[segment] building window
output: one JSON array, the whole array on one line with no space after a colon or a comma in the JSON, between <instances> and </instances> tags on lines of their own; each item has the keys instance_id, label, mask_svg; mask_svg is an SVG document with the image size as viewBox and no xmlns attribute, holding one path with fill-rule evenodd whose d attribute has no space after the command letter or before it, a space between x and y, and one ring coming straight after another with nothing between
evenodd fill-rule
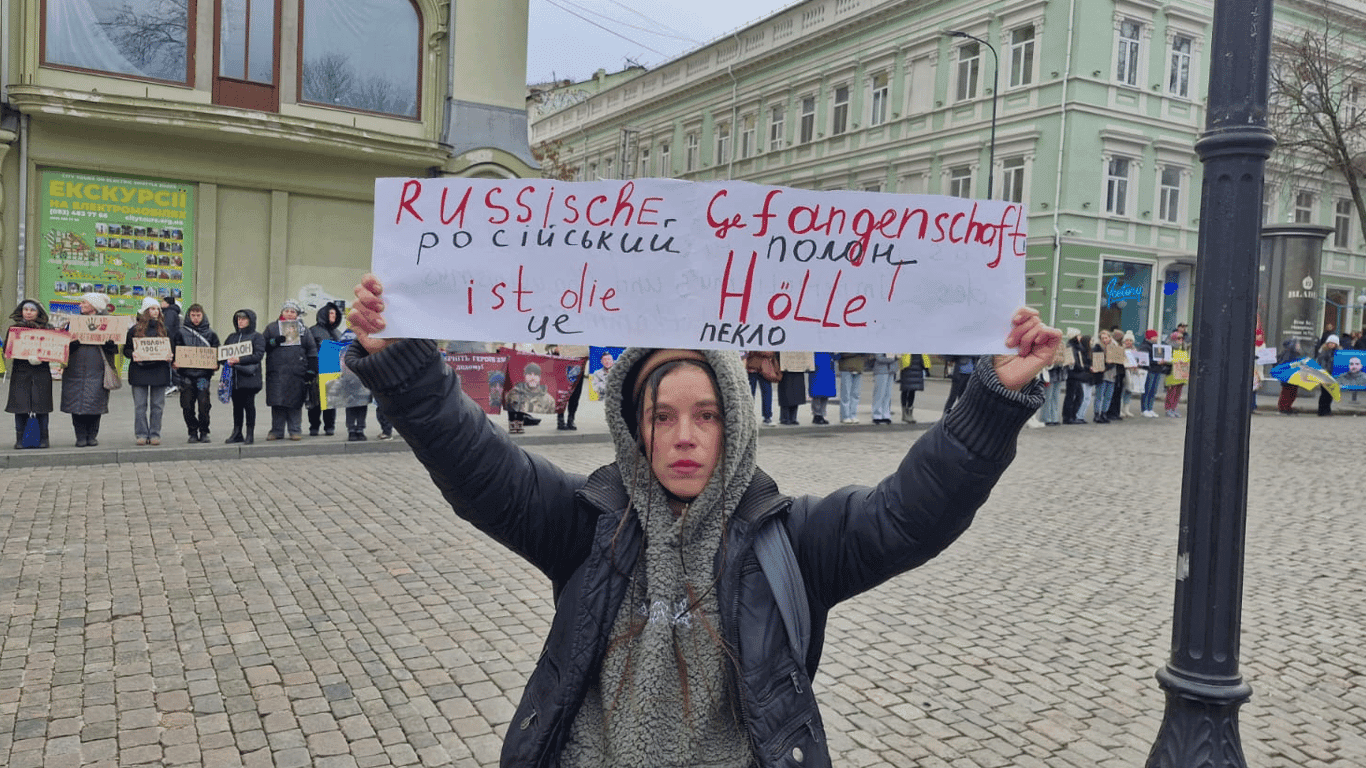
<instances>
[{"instance_id":1,"label":"building window","mask_svg":"<svg viewBox=\"0 0 1366 768\"><path fill-rule=\"evenodd\" d=\"M616 178L614 175L614 158L608 156L604 161L604 171L603 178L608 179L612 179Z\"/></svg>"},{"instance_id":2,"label":"building window","mask_svg":"<svg viewBox=\"0 0 1366 768\"><path fill-rule=\"evenodd\" d=\"M659 145L659 175L662 177L672 177L674 172L671 164L670 143L664 142Z\"/></svg>"},{"instance_id":3,"label":"building window","mask_svg":"<svg viewBox=\"0 0 1366 768\"><path fill-rule=\"evenodd\" d=\"M871 78L870 89L870 105L869 126L876 126L886 122L888 110L887 106L889 94L889 76L885 73L878 73Z\"/></svg>"},{"instance_id":4,"label":"building window","mask_svg":"<svg viewBox=\"0 0 1366 768\"><path fill-rule=\"evenodd\" d=\"M1354 214L1354 205L1351 199L1338 199L1335 208L1335 218L1334 247L1340 249L1349 249L1351 245L1351 225Z\"/></svg>"},{"instance_id":5,"label":"building window","mask_svg":"<svg viewBox=\"0 0 1366 768\"><path fill-rule=\"evenodd\" d=\"M882 192L882 184L879 182L872 182L863 185L862 189L867 192L878 193Z\"/></svg>"},{"instance_id":6,"label":"building window","mask_svg":"<svg viewBox=\"0 0 1366 768\"><path fill-rule=\"evenodd\" d=\"M958 53L956 97L959 101L976 98L981 59L981 53L980 44L972 42L958 47Z\"/></svg>"},{"instance_id":7,"label":"building window","mask_svg":"<svg viewBox=\"0 0 1366 768\"><path fill-rule=\"evenodd\" d=\"M971 198L972 194L971 189L971 168L968 166L959 166L950 169L949 190L949 196L964 198Z\"/></svg>"},{"instance_id":8,"label":"building window","mask_svg":"<svg viewBox=\"0 0 1366 768\"><path fill-rule=\"evenodd\" d=\"M769 136L769 151L776 151L782 149L785 130L785 107L780 105L771 107L770 113Z\"/></svg>"},{"instance_id":9,"label":"building window","mask_svg":"<svg viewBox=\"0 0 1366 768\"><path fill-rule=\"evenodd\" d=\"M1127 215L1127 195L1131 162L1129 158L1113 157L1107 163L1106 186L1106 212L1114 215L1121 216Z\"/></svg>"},{"instance_id":10,"label":"building window","mask_svg":"<svg viewBox=\"0 0 1366 768\"><path fill-rule=\"evenodd\" d=\"M1185 98L1189 97L1189 91L1191 60L1191 53L1193 42L1191 38L1178 35L1172 39L1168 92L1177 97Z\"/></svg>"},{"instance_id":11,"label":"building window","mask_svg":"<svg viewBox=\"0 0 1366 768\"><path fill-rule=\"evenodd\" d=\"M1142 27L1138 22L1126 19L1121 22L1119 28L1118 54L1115 78L1118 82L1132 86L1137 86L1139 58L1139 50L1141 39Z\"/></svg>"},{"instance_id":12,"label":"building window","mask_svg":"<svg viewBox=\"0 0 1366 768\"><path fill-rule=\"evenodd\" d=\"M1361 115L1361 86L1357 83L1353 83L1347 86L1344 97L1348 124L1352 125L1356 125Z\"/></svg>"},{"instance_id":13,"label":"building window","mask_svg":"<svg viewBox=\"0 0 1366 768\"><path fill-rule=\"evenodd\" d=\"M728 163L731 159L730 155L731 151L731 125L728 121L723 123L718 123L715 128L715 147L714 164L720 164Z\"/></svg>"},{"instance_id":14,"label":"building window","mask_svg":"<svg viewBox=\"0 0 1366 768\"><path fill-rule=\"evenodd\" d=\"M45 64L179 83L190 83L192 79L191 54L187 22L196 16L195 0L48 0L45 5L43 60Z\"/></svg>"},{"instance_id":15,"label":"building window","mask_svg":"<svg viewBox=\"0 0 1366 768\"><path fill-rule=\"evenodd\" d=\"M595 181L599 180L598 171L598 166L597 162L590 162L588 165L588 176L587 180L591 181Z\"/></svg>"},{"instance_id":16,"label":"building window","mask_svg":"<svg viewBox=\"0 0 1366 768\"><path fill-rule=\"evenodd\" d=\"M799 143L805 144L811 142L814 138L814 133L816 106L816 97L808 96L801 99L801 109L799 129Z\"/></svg>"},{"instance_id":17,"label":"building window","mask_svg":"<svg viewBox=\"0 0 1366 768\"><path fill-rule=\"evenodd\" d=\"M1298 191L1296 194L1293 214L1295 223L1313 223L1313 212L1315 205L1315 198L1313 192L1303 191Z\"/></svg>"},{"instance_id":18,"label":"building window","mask_svg":"<svg viewBox=\"0 0 1366 768\"><path fill-rule=\"evenodd\" d=\"M411 118L418 117L419 71L422 48L421 22L416 6L409 0L304 0L300 61L300 101ZM255 6L263 0L236 0ZM370 55L375 51L384 51L382 56Z\"/></svg>"},{"instance_id":19,"label":"building window","mask_svg":"<svg viewBox=\"0 0 1366 768\"><path fill-rule=\"evenodd\" d=\"M1023 157L1004 158L1002 166L1001 200L1019 203L1024 203L1025 161Z\"/></svg>"},{"instance_id":20,"label":"building window","mask_svg":"<svg viewBox=\"0 0 1366 768\"><path fill-rule=\"evenodd\" d=\"M845 133L848 129L849 104L850 90L846 84L835 88L833 92L832 125L831 135L839 135Z\"/></svg>"},{"instance_id":21,"label":"building window","mask_svg":"<svg viewBox=\"0 0 1366 768\"><path fill-rule=\"evenodd\" d=\"M689 172L697 170L699 149L699 136L695 133L690 133L685 136L685 172Z\"/></svg>"},{"instance_id":22,"label":"building window","mask_svg":"<svg viewBox=\"0 0 1366 768\"><path fill-rule=\"evenodd\" d=\"M1033 24L1017 28L1011 31L1010 54L1010 87L1016 87L1031 84L1032 76L1034 56L1035 32Z\"/></svg>"},{"instance_id":23,"label":"building window","mask_svg":"<svg viewBox=\"0 0 1366 768\"><path fill-rule=\"evenodd\" d=\"M651 153L649 147L642 147L639 156L639 171L642 176L647 177L651 177L655 175L655 171L650 164L651 158Z\"/></svg>"},{"instance_id":24,"label":"building window","mask_svg":"<svg viewBox=\"0 0 1366 768\"><path fill-rule=\"evenodd\" d=\"M751 114L741 118L741 142L740 153L741 158L748 158L752 156L756 153L756 116Z\"/></svg>"},{"instance_id":25,"label":"building window","mask_svg":"<svg viewBox=\"0 0 1366 768\"><path fill-rule=\"evenodd\" d=\"M1182 169L1176 166L1164 166L1161 170L1159 187L1160 193L1158 211L1158 216L1161 221L1174 224L1179 222L1182 178Z\"/></svg>"}]
</instances>

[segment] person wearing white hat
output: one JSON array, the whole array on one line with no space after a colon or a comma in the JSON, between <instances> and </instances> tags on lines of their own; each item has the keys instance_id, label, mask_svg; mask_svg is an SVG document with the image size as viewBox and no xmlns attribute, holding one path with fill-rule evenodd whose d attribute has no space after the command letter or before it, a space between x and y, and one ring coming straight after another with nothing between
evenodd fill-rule
<instances>
[{"instance_id":1,"label":"person wearing white hat","mask_svg":"<svg viewBox=\"0 0 1366 768\"><path fill-rule=\"evenodd\" d=\"M131 360L128 377L135 408L134 425L136 445L160 445L160 431L167 389L171 382L171 365L168 359L143 359L135 343L135 339L152 338L168 339L172 357L177 342L170 335L162 314L161 304L155 297L147 297L143 301L135 323L127 332L123 353Z\"/></svg>"},{"instance_id":2,"label":"person wearing white hat","mask_svg":"<svg viewBox=\"0 0 1366 768\"><path fill-rule=\"evenodd\" d=\"M85 344L75 341L71 343L66 366L62 378L61 411L71 414L77 447L96 446L101 418L108 410L109 391L105 386L106 367L113 369L117 345L113 340L98 344ZM80 299L80 314L85 315L101 315L109 313L110 299L102 293L86 293Z\"/></svg>"}]
</instances>

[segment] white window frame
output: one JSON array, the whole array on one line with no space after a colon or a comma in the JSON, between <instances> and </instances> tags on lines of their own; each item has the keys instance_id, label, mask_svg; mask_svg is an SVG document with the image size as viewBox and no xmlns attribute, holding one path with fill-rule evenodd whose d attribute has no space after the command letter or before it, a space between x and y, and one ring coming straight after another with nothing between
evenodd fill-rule
<instances>
[{"instance_id":1,"label":"white window frame","mask_svg":"<svg viewBox=\"0 0 1366 768\"><path fill-rule=\"evenodd\" d=\"M746 159L757 154L758 149L757 142L757 116L754 112L741 116L740 143L740 159Z\"/></svg>"},{"instance_id":2,"label":"white window frame","mask_svg":"<svg viewBox=\"0 0 1366 768\"><path fill-rule=\"evenodd\" d=\"M808 95L800 98L799 139L798 144L806 144L814 141L815 136L816 104L817 100L814 95Z\"/></svg>"},{"instance_id":3,"label":"white window frame","mask_svg":"<svg viewBox=\"0 0 1366 768\"><path fill-rule=\"evenodd\" d=\"M698 133L694 131L685 135L685 172L691 172L697 170L699 150L700 146Z\"/></svg>"},{"instance_id":4,"label":"white window frame","mask_svg":"<svg viewBox=\"0 0 1366 768\"><path fill-rule=\"evenodd\" d=\"M1129 190L1132 182L1135 159L1124 155L1115 154L1105 158L1105 212L1110 215L1120 217L1130 217L1130 197Z\"/></svg>"},{"instance_id":5,"label":"white window frame","mask_svg":"<svg viewBox=\"0 0 1366 768\"><path fill-rule=\"evenodd\" d=\"M658 160L660 176L665 178L672 177L674 172L671 163L670 142L660 142L659 149L659 156Z\"/></svg>"},{"instance_id":6,"label":"white window frame","mask_svg":"<svg viewBox=\"0 0 1366 768\"><path fill-rule=\"evenodd\" d=\"M651 164L651 148L647 145L640 148L638 162L642 177L652 177L656 174Z\"/></svg>"},{"instance_id":7,"label":"white window frame","mask_svg":"<svg viewBox=\"0 0 1366 768\"><path fill-rule=\"evenodd\" d=\"M715 123L714 131L714 165L722 165L730 162L732 131L732 127L729 121Z\"/></svg>"},{"instance_id":8,"label":"white window frame","mask_svg":"<svg viewBox=\"0 0 1366 768\"><path fill-rule=\"evenodd\" d=\"M1313 191L1301 189L1295 192L1292 209L1292 223L1314 223L1315 213L1317 206L1317 196Z\"/></svg>"},{"instance_id":9,"label":"white window frame","mask_svg":"<svg viewBox=\"0 0 1366 768\"><path fill-rule=\"evenodd\" d=\"M849 84L840 84L833 87L831 91L831 136L842 135L850 130L850 120L851 90Z\"/></svg>"},{"instance_id":10,"label":"white window frame","mask_svg":"<svg viewBox=\"0 0 1366 768\"><path fill-rule=\"evenodd\" d=\"M1163 164L1158 167L1158 185L1159 189L1158 212L1157 220L1170 224L1177 224L1181 222L1185 169L1179 166L1171 164ZM1174 184L1171 177L1174 176Z\"/></svg>"},{"instance_id":11,"label":"white window frame","mask_svg":"<svg viewBox=\"0 0 1366 768\"><path fill-rule=\"evenodd\" d=\"M786 104L770 106L769 115L768 146L769 151L777 151L782 149L784 144Z\"/></svg>"},{"instance_id":12,"label":"white window frame","mask_svg":"<svg viewBox=\"0 0 1366 768\"><path fill-rule=\"evenodd\" d=\"M1121 17L1116 25L1116 67L1114 71L1114 80L1120 84L1137 87L1139 72L1142 62L1142 43L1146 26L1142 21L1127 17ZM1134 36L1128 38L1125 34L1127 25L1132 25Z\"/></svg>"},{"instance_id":13,"label":"white window frame","mask_svg":"<svg viewBox=\"0 0 1366 768\"><path fill-rule=\"evenodd\" d=\"M1028 23L1016 27L1010 30L1009 54L1008 58L1010 63L1009 86L1013 88L1027 86L1033 83L1033 74L1035 58L1035 44L1038 36L1036 24ZM1023 40L1017 39L1017 34L1026 30L1029 32L1029 37Z\"/></svg>"},{"instance_id":14,"label":"white window frame","mask_svg":"<svg viewBox=\"0 0 1366 768\"><path fill-rule=\"evenodd\" d=\"M890 90L890 75L886 71L875 73L870 77L869 83L870 99L869 97L870 108L868 122L869 127L881 125L887 121Z\"/></svg>"},{"instance_id":15,"label":"white window frame","mask_svg":"<svg viewBox=\"0 0 1366 768\"><path fill-rule=\"evenodd\" d=\"M972 168L969 164L951 167L948 174L948 189L947 194L950 196L970 199L972 195Z\"/></svg>"},{"instance_id":16,"label":"white window frame","mask_svg":"<svg viewBox=\"0 0 1366 768\"><path fill-rule=\"evenodd\" d=\"M1351 249L1351 242L1352 238L1351 229L1352 221L1355 216L1355 207L1353 201L1349 198L1339 198L1335 205L1334 247L1343 250Z\"/></svg>"},{"instance_id":17,"label":"white window frame","mask_svg":"<svg viewBox=\"0 0 1366 768\"><path fill-rule=\"evenodd\" d=\"M1002 158L1001 169L1000 200L1019 203L1024 203L1027 196L1027 159L1024 155Z\"/></svg>"},{"instance_id":18,"label":"white window frame","mask_svg":"<svg viewBox=\"0 0 1366 768\"><path fill-rule=\"evenodd\" d=\"M977 98L980 82L980 73L982 58L982 46L974 40L957 47L957 60L955 68L955 101L964 101Z\"/></svg>"},{"instance_id":19,"label":"white window frame","mask_svg":"<svg viewBox=\"0 0 1366 768\"><path fill-rule=\"evenodd\" d=\"M1167 85L1167 91L1169 95L1179 98L1186 99L1190 98L1195 46L1195 38L1183 33L1172 34L1171 40L1168 46L1169 55ZM1184 42L1185 50L1180 50L1180 45Z\"/></svg>"}]
</instances>

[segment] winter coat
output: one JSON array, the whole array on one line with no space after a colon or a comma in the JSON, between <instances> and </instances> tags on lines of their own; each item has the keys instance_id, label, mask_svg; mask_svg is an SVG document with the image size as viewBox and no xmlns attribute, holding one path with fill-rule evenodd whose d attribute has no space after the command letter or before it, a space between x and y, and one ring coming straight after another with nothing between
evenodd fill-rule
<instances>
[{"instance_id":1,"label":"winter coat","mask_svg":"<svg viewBox=\"0 0 1366 768\"><path fill-rule=\"evenodd\" d=\"M281 321L277 320L269 324L263 333L266 347L266 404L271 407L302 408L305 402L306 388L311 380L316 382L318 346L311 332L301 332L298 345L283 346L280 328Z\"/></svg>"},{"instance_id":2,"label":"winter coat","mask_svg":"<svg viewBox=\"0 0 1366 768\"><path fill-rule=\"evenodd\" d=\"M46 360L33 364L22 358L11 358L10 363L10 381L6 412L20 414L47 414L53 411L53 389L50 364ZM12 314L13 328L32 328L47 329L51 327L45 310L38 305L36 321L23 321L22 311L25 301Z\"/></svg>"},{"instance_id":3,"label":"winter coat","mask_svg":"<svg viewBox=\"0 0 1366 768\"><path fill-rule=\"evenodd\" d=\"M342 334L341 328L343 315L340 306L334 303L327 303L318 309L315 318L315 324L309 328L309 332L312 336L316 346L320 348L323 341L340 341ZM328 322L328 309L336 311L336 321Z\"/></svg>"},{"instance_id":4,"label":"winter coat","mask_svg":"<svg viewBox=\"0 0 1366 768\"><path fill-rule=\"evenodd\" d=\"M171 364L167 361L137 361L133 359L134 340L137 330L136 324L128 330L123 348L123 356L130 361L127 384L132 387L168 387L171 383ZM144 337L167 337L167 330L163 323L148 323ZM177 339L171 338L173 354Z\"/></svg>"},{"instance_id":5,"label":"winter coat","mask_svg":"<svg viewBox=\"0 0 1366 768\"><path fill-rule=\"evenodd\" d=\"M814 357L815 363L813 372L809 378L809 394L813 397L837 397L837 378L833 354L825 352L815 352Z\"/></svg>"},{"instance_id":6,"label":"winter coat","mask_svg":"<svg viewBox=\"0 0 1366 768\"><path fill-rule=\"evenodd\" d=\"M1009 393L985 366L973 378L958 407L929 430L912 447L896 472L873 488L845 487L823 498L786 496L758 469L730 518L716 562L722 636L740 668L735 678L742 726L747 729L756 766L802 765L823 768L832 764L811 680L819 665L830 608L934 557L965 530L1014 455L1015 436L1042 400L1042 387L1035 382L1026 393ZM631 506L616 463L585 476L566 472L538 455L523 450L466 395L430 340L399 340L374 357L355 344L348 349L347 363L375 394L390 421L403 434L457 514L540 569L551 581L556 609L542 655L525 687L503 745L502 766L555 766L601 662L637 560L642 556L644 534L636 514L622 524ZM802 576L810 608L810 647L805 659L795 659L779 609L753 548L755 533L770 520L785 527Z\"/></svg>"},{"instance_id":7,"label":"winter coat","mask_svg":"<svg viewBox=\"0 0 1366 768\"><path fill-rule=\"evenodd\" d=\"M206 314L197 326L190 323L188 317L182 321L176 341L178 346L201 347L220 347L218 335L211 328ZM191 380L212 379L217 371L217 364L214 369L194 368L178 368L177 371L182 378Z\"/></svg>"},{"instance_id":8,"label":"winter coat","mask_svg":"<svg viewBox=\"0 0 1366 768\"><path fill-rule=\"evenodd\" d=\"M70 346L67 365L62 376L61 411L75 415L100 415L108 412L109 391L104 388L105 364L113 366L118 348L116 342L110 341L100 344L83 344L73 341Z\"/></svg>"},{"instance_id":9,"label":"winter coat","mask_svg":"<svg viewBox=\"0 0 1366 768\"><path fill-rule=\"evenodd\" d=\"M167 335L173 339L178 339L180 329L183 325L183 321L180 306L171 300L168 304L162 311L163 322L167 330Z\"/></svg>"},{"instance_id":10,"label":"winter coat","mask_svg":"<svg viewBox=\"0 0 1366 768\"><path fill-rule=\"evenodd\" d=\"M233 314L244 313L250 318L245 330L235 330L224 340L224 345L237 344L246 341L252 341L252 354L245 356L240 356L237 364L233 366L233 390L257 392L263 388L262 362L266 353L266 344L264 336L256 331L256 313L249 309L241 309Z\"/></svg>"},{"instance_id":11,"label":"winter coat","mask_svg":"<svg viewBox=\"0 0 1366 768\"><path fill-rule=\"evenodd\" d=\"M923 356L919 354L910 354L909 359L909 364L900 370L899 384L901 390L914 391L920 391L924 390L926 369Z\"/></svg>"}]
</instances>

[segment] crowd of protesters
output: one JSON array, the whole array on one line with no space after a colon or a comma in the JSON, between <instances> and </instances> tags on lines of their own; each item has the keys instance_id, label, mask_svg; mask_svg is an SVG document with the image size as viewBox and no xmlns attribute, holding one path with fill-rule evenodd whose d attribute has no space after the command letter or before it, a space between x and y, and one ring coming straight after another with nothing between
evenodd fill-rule
<instances>
[{"instance_id":1,"label":"crowd of protesters","mask_svg":"<svg viewBox=\"0 0 1366 768\"><path fill-rule=\"evenodd\" d=\"M133 434L135 445L161 445L165 398L178 392L189 443L210 442L210 416L214 398L231 407L233 425L225 443L255 443L258 399L263 390L270 417L266 440L303 440L305 412L309 436L333 436L337 430L337 406L324 408L318 385L318 354L324 342L349 341L342 305L328 302L318 309L314 324L306 327L303 307L293 299L284 302L276 317L259 330L256 311L245 307L232 314L232 331L220 339L201 304L192 304L183 313L174 300L146 298L121 345L71 343L67 362L60 373L60 400L54 399L53 363L12 358L7 411L15 415L16 447L48 448L51 443L49 418L56 405L71 417L76 447L96 446L111 390L118 388L117 353L128 359L127 382L134 407ZM1150 328L1141 338L1120 328L1099 329L1093 337L1069 327L1052 363L1041 375L1047 395L1032 425L1106 424L1133 417L1157 418L1160 392L1163 416L1177 418L1188 371L1189 336L1183 323L1163 337ZM809 424L826 426L829 400L836 399L840 424L859 424L863 373L872 374L872 424L891 425L898 405L900 422L916 424L914 404L932 368L927 354L763 351L739 353L766 426L774 423L775 390L778 426L800 425L799 407L809 405ZM136 339L166 337L172 346L218 347L249 343L251 352L224 360L217 369L180 367L172 360L138 360ZM975 356L944 356L950 387L943 411L948 413L960 398L979 360ZM342 399L348 441L364 440L370 397L363 389L358 398ZM579 375L564 406L556 409L558 430L573 430L584 380L604 376L612 357L607 353L597 374ZM14 327L51 328L49 315L39 301L23 300L10 316ZM1330 327L1315 349L1307 352L1291 342L1279 351L1278 363L1312 354L1331 357L1340 340ZM109 314L111 303L103 293L87 293L80 300L81 315ZM549 345L544 352L569 357L589 357L589 346ZM541 421L530 413L508 408L510 427L534 426ZM1277 408L1290 414L1299 387L1284 384ZM392 427L377 410L381 440L393 437ZM1366 348L1366 333L1350 334L1347 347ZM1332 404L1325 390L1320 396L1319 414L1328 415Z\"/></svg>"},{"instance_id":2,"label":"crowd of protesters","mask_svg":"<svg viewBox=\"0 0 1366 768\"><path fill-rule=\"evenodd\" d=\"M234 312L232 331L223 338L211 327L204 306L195 302L183 312L174 299L145 297L122 342L87 343L71 341L65 366L35 359L11 358L7 411L15 417L15 448L48 448L52 443L50 416L56 407L70 415L76 447L98 446L103 417L108 412L111 393L127 385L134 407L132 430L135 446L160 446L166 397L178 394L189 443L209 443L213 399L232 407L232 431L224 443L254 444L258 399L263 389L271 420L265 440L303 439L302 415L307 407L310 436L335 435L336 407L323 408L318 385L318 355L322 341L348 341L342 330L344 307L335 303L323 304L312 327L305 326L303 306L293 300L284 301L276 318L258 332L256 311L245 307ZM216 362L213 367L183 367L177 364L174 350L185 346L214 348L248 343L250 352ZM53 329L52 320L40 302L25 298L10 315L13 328ZM345 406L348 441L364 441L370 395L364 391L362 406L353 399ZM78 307L81 315L109 315L113 306L107 295L95 292L82 295ZM165 339L171 355L142 360L140 339ZM393 437L392 426L376 411L382 441ZM120 352L128 362L125 382L117 364ZM59 385L60 399L53 397Z\"/></svg>"}]
</instances>

